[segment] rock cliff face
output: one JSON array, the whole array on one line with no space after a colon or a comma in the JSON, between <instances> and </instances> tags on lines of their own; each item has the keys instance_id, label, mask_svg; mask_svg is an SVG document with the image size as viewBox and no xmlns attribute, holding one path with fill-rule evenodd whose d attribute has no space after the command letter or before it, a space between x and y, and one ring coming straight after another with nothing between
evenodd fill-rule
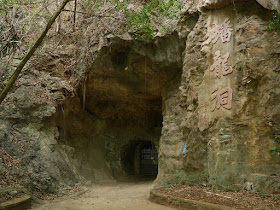
<instances>
[{"instance_id":1,"label":"rock cliff face","mask_svg":"<svg viewBox=\"0 0 280 210\"><path fill-rule=\"evenodd\" d=\"M207 171L209 175L210 183L217 187L228 189L241 189L251 183L254 190L279 191L279 181L275 176L279 176L279 157L272 157L269 153L269 149L278 145L273 135L279 132L279 89L278 85L279 77L279 36L267 32L268 21L272 14L253 0L248 2L231 4L214 10L203 10L193 31L188 35L183 60L184 64L181 83L179 88L181 92L176 91L167 98L165 105L163 127L161 139L160 168L160 177L166 174L170 174L173 169L182 170L187 174L196 173ZM186 155L182 155L183 148L185 140L187 150Z\"/></svg>"},{"instance_id":2,"label":"rock cliff face","mask_svg":"<svg viewBox=\"0 0 280 210\"><path fill-rule=\"evenodd\" d=\"M69 185L85 180L99 181L118 178L132 174L139 175L139 170L130 160L136 158L132 155L147 141L153 142L159 153L157 183L164 183L167 177L179 171L183 179L189 175L209 174L209 184L218 188L236 190L244 188L270 192L280 191L280 167L279 156L271 156L269 150L280 145L273 136L280 133L280 35L267 32L267 25L272 16L272 11L267 9L280 9L276 1L238 1L211 0L207 1L186 1L186 17L172 34L157 38L149 42L134 40L126 33L121 36L101 35L97 44L90 38L82 37L77 44L63 42L55 51L56 55L47 59L45 64L23 75L12 92L0 107L0 142L1 150L0 173L3 178L5 173L15 177L30 188L53 192L61 182ZM71 86L71 80L63 80L57 75L67 60L77 59L77 67L75 74L79 75L80 81L76 86ZM8 168L8 158L4 158L4 154L10 155L14 162L21 161L18 168ZM182 153L186 141L186 155Z\"/></svg>"}]
</instances>

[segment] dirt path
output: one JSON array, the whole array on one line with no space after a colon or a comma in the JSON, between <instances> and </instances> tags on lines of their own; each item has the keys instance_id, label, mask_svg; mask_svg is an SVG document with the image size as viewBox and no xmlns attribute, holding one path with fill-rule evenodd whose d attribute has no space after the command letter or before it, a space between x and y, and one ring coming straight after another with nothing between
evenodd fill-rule
<instances>
[{"instance_id":1,"label":"dirt path","mask_svg":"<svg viewBox=\"0 0 280 210\"><path fill-rule=\"evenodd\" d=\"M153 186L153 182L142 182L140 183L119 183L107 185L95 185L89 188L89 191L84 194L77 197L69 198L60 201L52 202L39 206L35 206L31 209L38 210L89 210L93 209L100 210L157 210L175 210L172 208L159 205L153 203L148 200L149 192Z\"/></svg>"}]
</instances>

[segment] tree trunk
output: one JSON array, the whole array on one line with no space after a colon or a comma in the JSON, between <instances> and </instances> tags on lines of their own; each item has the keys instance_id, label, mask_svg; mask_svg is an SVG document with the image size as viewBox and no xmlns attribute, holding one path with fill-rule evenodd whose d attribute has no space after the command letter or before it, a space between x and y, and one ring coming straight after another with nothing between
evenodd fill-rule
<instances>
[{"instance_id":1,"label":"tree trunk","mask_svg":"<svg viewBox=\"0 0 280 210\"><path fill-rule=\"evenodd\" d=\"M42 42L44 38L54 22L55 22L55 19L59 16L61 12L64 8L67 3L72 0L64 0L61 6L53 15L46 26L44 30L33 46L26 55L21 62L20 62L15 71L8 82L6 86L2 92L0 96L0 105L12 87L13 85L20 73L23 68L28 61Z\"/></svg>"}]
</instances>

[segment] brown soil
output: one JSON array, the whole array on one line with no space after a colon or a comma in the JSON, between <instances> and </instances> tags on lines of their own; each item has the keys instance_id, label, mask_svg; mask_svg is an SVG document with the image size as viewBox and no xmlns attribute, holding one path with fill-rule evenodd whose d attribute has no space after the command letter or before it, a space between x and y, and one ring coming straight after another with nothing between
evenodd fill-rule
<instances>
[{"instance_id":1,"label":"brown soil","mask_svg":"<svg viewBox=\"0 0 280 210\"><path fill-rule=\"evenodd\" d=\"M207 187L203 187L180 185L171 185L173 186L163 187L156 189L157 192L177 197L188 199L201 201L231 207L237 209L260 210L269 209L273 210L280 209L280 194L266 194L258 193L250 191L234 192L228 192L216 190Z\"/></svg>"},{"instance_id":2,"label":"brown soil","mask_svg":"<svg viewBox=\"0 0 280 210\"><path fill-rule=\"evenodd\" d=\"M89 187L88 191L81 195L72 197L66 197L54 200L55 201L47 201L42 205L35 205L31 208L34 210L147 210L172 210L173 208L160 205L153 203L148 199L150 190L153 188L153 182L120 183L112 183L108 182L101 185L96 184L90 187Z\"/></svg>"},{"instance_id":3,"label":"brown soil","mask_svg":"<svg viewBox=\"0 0 280 210\"><path fill-rule=\"evenodd\" d=\"M2 185L0 185L0 204L5 202L10 201L16 198L18 198L25 194L27 194L31 196L33 200L35 199L39 201L48 201L58 199L62 197L74 195L82 192L83 190L83 188L78 186L73 186L63 187L59 186L59 195L53 194L44 194L43 196L38 194L35 192L30 192L23 188L24 187L12 188L11 186L7 186L5 187Z\"/></svg>"}]
</instances>

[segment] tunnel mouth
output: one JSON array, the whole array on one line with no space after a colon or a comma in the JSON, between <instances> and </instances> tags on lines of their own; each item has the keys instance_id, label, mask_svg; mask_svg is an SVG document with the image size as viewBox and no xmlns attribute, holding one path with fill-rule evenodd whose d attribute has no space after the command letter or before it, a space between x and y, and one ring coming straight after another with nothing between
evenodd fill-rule
<instances>
[{"instance_id":1,"label":"tunnel mouth","mask_svg":"<svg viewBox=\"0 0 280 210\"><path fill-rule=\"evenodd\" d=\"M123 148L122 152L121 157L122 168L127 178L133 178L137 180L142 180L144 181L149 180L153 180L157 177L158 171L158 152L157 148L153 142L149 140L140 140L136 141L131 142Z\"/></svg>"},{"instance_id":2,"label":"tunnel mouth","mask_svg":"<svg viewBox=\"0 0 280 210\"><path fill-rule=\"evenodd\" d=\"M163 113L171 111L165 109L165 101L169 96L169 88L175 86L181 78L182 70L182 53L181 42L176 34L164 39L160 39L156 42L147 43L116 40L108 47L102 48L92 63L88 63L86 72L83 76L75 96L62 107L57 116L57 123L59 130L59 144L66 152L67 156L77 173L86 179L96 182L107 180L128 181L146 181L154 180L158 174L158 151L163 125ZM126 179L130 176L134 179Z\"/></svg>"}]
</instances>

